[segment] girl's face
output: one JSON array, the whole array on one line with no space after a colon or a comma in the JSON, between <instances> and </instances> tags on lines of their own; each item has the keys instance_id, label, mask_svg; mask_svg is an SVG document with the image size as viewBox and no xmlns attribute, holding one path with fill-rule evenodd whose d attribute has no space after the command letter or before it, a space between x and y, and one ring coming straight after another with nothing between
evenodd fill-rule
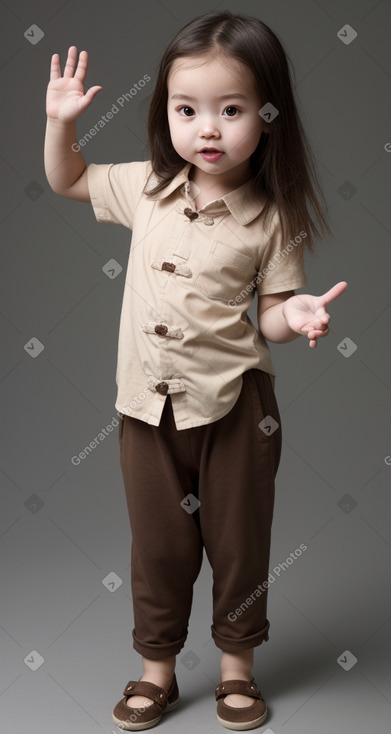
<instances>
[{"instance_id":1,"label":"girl's face","mask_svg":"<svg viewBox=\"0 0 391 734\"><path fill-rule=\"evenodd\" d=\"M170 70L167 82L168 90L167 113L172 143L175 150L184 160L193 164L204 173L216 176L216 182L223 183L225 173L231 172L227 180L233 181L251 177L250 157L258 145L262 131L268 132L268 126L258 113L262 105L252 72L242 62L224 57L224 63L208 56L179 58L174 61ZM223 153L217 160L203 158L200 152L205 148L215 148Z\"/></svg>"}]
</instances>

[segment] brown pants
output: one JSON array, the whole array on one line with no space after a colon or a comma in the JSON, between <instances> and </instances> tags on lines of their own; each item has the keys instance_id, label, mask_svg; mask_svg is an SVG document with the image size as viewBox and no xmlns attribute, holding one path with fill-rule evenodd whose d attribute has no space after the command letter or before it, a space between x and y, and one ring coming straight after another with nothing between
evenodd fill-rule
<instances>
[{"instance_id":1,"label":"brown pants","mask_svg":"<svg viewBox=\"0 0 391 734\"><path fill-rule=\"evenodd\" d=\"M119 425L120 458L132 535L131 562L131 583L134 615L133 648L146 658L161 659L179 653L186 641L193 594L193 586L201 567L204 547L213 572L213 621L211 633L217 647L226 652L234 653L259 645L268 638L269 623L266 614L271 532L274 503L274 481L281 455L281 420L270 375L258 369L251 369L243 373L243 384L239 398L229 413L211 424L177 431L173 417L171 396L167 395L160 425L154 426L125 414ZM271 416L279 425L266 434L258 425L267 416Z\"/></svg>"}]
</instances>

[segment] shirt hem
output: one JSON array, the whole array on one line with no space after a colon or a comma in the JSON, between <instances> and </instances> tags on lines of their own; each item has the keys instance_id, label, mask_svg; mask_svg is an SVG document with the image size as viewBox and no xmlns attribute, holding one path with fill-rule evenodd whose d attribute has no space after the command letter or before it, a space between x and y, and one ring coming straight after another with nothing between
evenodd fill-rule
<instances>
[{"instance_id":1,"label":"shirt hem","mask_svg":"<svg viewBox=\"0 0 391 734\"><path fill-rule=\"evenodd\" d=\"M183 430L190 428L197 427L215 422L229 413L232 408L234 407L235 403L216 417L209 418L199 421L191 421L187 420L183 421L176 421L174 412L174 420L177 430ZM135 418L154 426L159 426L161 419L159 421L154 415L145 413L140 414L135 411L127 412L122 411L116 406L117 410L123 415Z\"/></svg>"},{"instance_id":2,"label":"shirt hem","mask_svg":"<svg viewBox=\"0 0 391 734\"><path fill-rule=\"evenodd\" d=\"M232 410L240 396L241 390L240 390L234 402L227 408L217 415L207 418L199 420L192 420L186 419L177 421L175 417L175 405L173 404L174 423L175 423L177 430L185 430L189 428L194 428L213 423L219 420L229 413ZM159 420L155 415L145 412L141 414L135 411L126 412L120 409L120 404L116 402L115 406L119 413L132 417L147 423L147 424L159 427L165 404L163 406ZM256 366L252 368L266 372L271 375L272 384L274 389L275 383L275 374L260 366ZM242 387L243 385L243 372L242 374Z\"/></svg>"}]
</instances>

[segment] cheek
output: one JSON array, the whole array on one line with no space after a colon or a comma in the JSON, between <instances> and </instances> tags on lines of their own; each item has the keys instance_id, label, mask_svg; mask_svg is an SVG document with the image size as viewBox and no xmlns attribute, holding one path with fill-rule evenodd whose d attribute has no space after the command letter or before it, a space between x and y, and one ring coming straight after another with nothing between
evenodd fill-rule
<instances>
[{"instance_id":1,"label":"cheek","mask_svg":"<svg viewBox=\"0 0 391 734\"><path fill-rule=\"evenodd\" d=\"M188 140L186 136L186 132L181 125L177 125L174 121L171 125L169 120L169 123L171 140L177 152L181 155L188 149Z\"/></svg>"},{"instance_id":2,"label":"cheek","mask_svg":"<svg viewBox=\"0 0 391 734\"><path fill-rule=\"evenodd\" d=\"M239 135L235 141L235 145L236 153L239 155L247 154L248 152L253 150L257 146L258 140L256 132L251 133L250 134L248 130L244 133Z\"/></svg>"},{"instance_id":3,"label":"cheek","mask_svg":"<svg viewBox=\"0 0 391 734\"><path fill-rule=\"evenodd\" d=\"M257 119L254 123L249 125L247 124L243 130L239 131L239 138L237 146L240 151L254 150L257 146L259 142L261 135L262 131L262 127Z\"/></svg>"},{"instance_id":4,"label":"cheek","mask_svg":"<svg viewBox=\"0 0 391 734\"><path fill-rule=\"evenodd\" d=\"M174 125L173 118L172 114L168 111L167 112L167 117L170 130L172 130Z\"/></svg>"},{"instance_id":5,"label":"cheek","mask_svg":"<svg viewBox=\"0 0 391 734\"><path fill-rule=\"evenodd\" d=\"M170 129L171 130L175 131L178 126L176 123L177 123L177 119L175 115L172 113L168 112L167 115L169 125Z\"/></svg>"},{"instance_id":6,"label":"cheek","mask_svg":"<svg viewBox=\"0 0 391 734\"><path fill-rule=\"evenodd\" d=\"M173 134L175 137L176 141L179 145L184 143L188 140L189 136L188 130L185 125L176 124L174 121L171 127L172 136Z\"/></svg>"}]
</instances>

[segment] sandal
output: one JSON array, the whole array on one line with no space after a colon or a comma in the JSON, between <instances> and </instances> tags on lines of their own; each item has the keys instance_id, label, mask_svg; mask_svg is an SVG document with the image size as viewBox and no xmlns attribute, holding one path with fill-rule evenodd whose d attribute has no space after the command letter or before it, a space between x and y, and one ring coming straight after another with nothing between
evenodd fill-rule
<instances>
[{"instance_id":1,"label":"sandal","mask_svg":"<svg viewBox=\"0 0 391 734\"><path fill-rule=\"evenodd\" d=\"M229 729L236 730L245 730L255 728L261 725L267 717L267 707L262 695L255 682L253 677L250 682L242 680L230 680L220 683L215 690L215 697L217 701L217 718L220 724ZM234 707L225 703L223 697L229 694L243 694L257 699L249 707Z\"/></svg>"},{"instance_id":2,"label":"sandal","mask_svg":"<svg viewBox=\"0 0 391 734\"><path fill-rule=\"evenodd\" d=\"M164 712L170 711L179 705L179 692L175 673L170 687L168 691L148 681L138 681L130 680L127 684L123 692L124 697L116 705L113 711L112 716L114 723L119 727L126 730L140 730L150 728L156 725L160 720ZM133 695L141 695L151 699L155 702L145 707L141 706L132 708L126 704L127 699Z\"/></svg>"}]
</instances>

